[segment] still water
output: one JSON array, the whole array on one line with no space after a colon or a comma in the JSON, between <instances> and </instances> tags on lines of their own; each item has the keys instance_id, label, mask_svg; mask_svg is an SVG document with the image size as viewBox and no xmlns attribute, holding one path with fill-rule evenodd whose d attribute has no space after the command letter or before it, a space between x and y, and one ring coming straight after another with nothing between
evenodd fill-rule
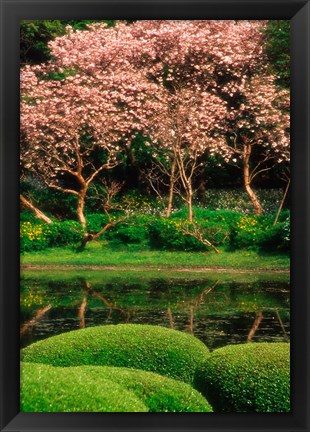
<instances>
[{"instance_id":1,"label":"still water","mask_svg":"<svg viewBox=\"0 0 310 432\"><path fill-rule=\"evenodd\" d=\"M22 347L50 336L81 328L99 325L125 323L151 324L169 327L192 334L204 342L211 350L230 344L263 341L271 342L288 341L290 336L290 288L288 275L282 274L241 274L161 272L99 271L62 272L24 271L21 276L21 324L20 331Z\"/></svg>"}]
</instances>

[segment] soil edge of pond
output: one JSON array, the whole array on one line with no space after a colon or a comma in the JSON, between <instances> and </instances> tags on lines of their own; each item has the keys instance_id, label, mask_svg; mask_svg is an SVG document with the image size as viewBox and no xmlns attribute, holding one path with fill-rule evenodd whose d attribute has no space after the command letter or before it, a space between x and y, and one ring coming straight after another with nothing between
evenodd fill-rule
<instances>
[{"instance_id":1,"label":"soil edge of pond","mask_svg":"<svg viewBox=\"0 0 310 432\"><path fill-rule=\"evenodd\" d=\"M239 267L199 266L192 266L188 267L180 266L129 266L94 265L67 264L51 265L21 264L20 270L24 271L31 270L59 270L63 269L68 270L75 270L79 269L84 270L94 270L125 271L135 271L139 272L143 271L163 271L186 272L217 272L240 273L277 273L290 274L290 268L271 268L249 267Z\"/></svg>"}]
</instances>

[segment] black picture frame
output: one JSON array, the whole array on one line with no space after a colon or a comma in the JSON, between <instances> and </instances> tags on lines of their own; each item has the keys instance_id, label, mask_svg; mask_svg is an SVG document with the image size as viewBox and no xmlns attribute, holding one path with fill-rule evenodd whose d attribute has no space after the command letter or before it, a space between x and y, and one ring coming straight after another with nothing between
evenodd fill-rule
<instances>
[{"instance_id":1,"label":"black picture frame","mask_svg":"<svg viewBox=\"0 0 310 432\"><path fill-rule=\"evenodd\" d=\"M310 6L308 1L292 0L185 0L134 0L53 0L1 0L1 7L1 165L1 323L1 420L0 427L3 432L28 431L212 431L278 431L297 432L310 431L309 412L309 340L309 267L309 178L309 87L309 58ZM19 59L19 23L21 19L70 19L275 19L290 19L292 28L291 47L291 107L292 129L291 133L292 147L292 235L291 284L292 288L291 394L292 409L290 413L264 413L260 414L220 413L205 414L199 413L58 413L19 413L19 238L18 234L19 214Z\"/></svg>"}]
</instances>

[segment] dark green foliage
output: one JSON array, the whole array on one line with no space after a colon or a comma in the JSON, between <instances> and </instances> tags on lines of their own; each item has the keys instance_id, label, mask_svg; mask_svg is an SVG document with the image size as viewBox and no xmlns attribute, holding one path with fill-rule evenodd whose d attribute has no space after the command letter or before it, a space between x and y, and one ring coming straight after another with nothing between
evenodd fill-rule
<instances>
[{"instance_id":1,"label":"dark green foliage","mask_svg":"<svg viewBox=\"0 0 310 432\"><path fill-rule=\"evenodd\" d=\"M50 59L50 51L47 45L48 41L65 33L65 27L60 20L22 20L20 27L20 55L21 63L38 63Z\"/></svg>"},{"instance_id":2,"label":"dark green foliage","mask_svg":"<svg viewBox=\"0 0 310 432\"><path fill-rule=\"evenodd\" d=\"M108 222L108 218L106 214L88 214L86 217L87 220L86 227L88 233L96 233L100 231Z\"/></svg>"},{"instance_id":3,"label":"dark green foliage","mask_svg":"<svg viewBox=\"0 0 310 432\"><path fill-rule=\"evenodd\" d=\"M38 224L43 222L41 221L37 218L36 217L33 211L27 210L25 211L20 212L20 222L21 224L25 222L30 222L33 224Z\"/></svg>"},{"instance_id":4,"label":"dark green foliage","mask_svg":"<svg viewBox=\"0 0 310 432\"><path fill-rule=\"evenodd\" d=\"M54 222L50 224L43 223L37 220L31 221L22 221L20 227L20 251L22 252L42 250L51 247L74 244L80 241L84 232L81 224L75 221L70 221Z\"/></svg>"},{"instance_id":5,"label":"dark green foliage","mask_svg":"<svg viewBox=\"0 0 310 432\"><path fill-rule=\"evenodd\" d=\"M268 21L265 34L266 34L265 51L273 67L274 71L278 77L277 82L282 86L289 87L290 83L290 21L286 20L272 20Z\"/></svg>"},{"instance_id":6,"label":"dark green foliage","mask_svg":"<svg viewBox=\"0 0 310 432\"><path fill-rule=\"evenodd\" d=\"M289 218L283 222L279 222L274 226L273 226L268 230L264 231L261 235L259 242L260 249L264 251L290 251L290 222Z\"/></svg>"},{"instance_id":7,"label":"dark green foliage","mask_svg":"<svg viewBox=\"0 0 310 432\"><path fill-rule=\"evenodd\" d=\"M153 220L149 227L150 245L155 248L166 250L200 251L208 250L208 248L198 240L186 234L182 230L190 229L190 224L183 220L179 220L179 221L162 217Z\"/></svg>"},{"instance_id":8,"label":"dark green foliage","mask_svg":"<svg viewBox=\"0 0 310 432\"><path fill-rule=\"evenodd\" d=\"M21 193L31 202L42 211L49 216L58 219L76 219L76 209L77 197L72 194L64 194L58 191L50 189L39 179L29 175L25 175L20 184ZM28 221L32 219L24 219Z\"/></svg>"},{"instance_id":9,"label":"dark green foliage","mask_svg":"<svg viewBox=\"0 0 310 432\"><path fill-rule=\"evenodd\" d=\"M68 221L56 222L51 226L55 234L51 237L51 241L50 245L53 246L67 245L74 244L80 241L83 235L84 231L80 223L76 221L72 221Z\"/></svg>"},{"instance_id":10,"label":"dark green foliage","mask_svg":"<svg viewBox=\"0 0 310 432\"><path fill-rule=\"evenodd\" d=\"M126 367L151 371L190 383L193 378L196 369L208 355L209 351L202 342L190 335L177 331L158 326L131 324L119 324L94 327L73 331L49 338L31 345L22 350L21 357L23 361L50 364L55 366L106 365L111 366Z\"/></svg>"},{"instance_id":11,"label":"dark green foliage","mask_svg":"<svg viewBox=\"0 0 310 432\"><path fill-rule=\"evenodd\" d=\"M118 225L107 233L107 236L110 240L125 244L137 244L142 243L146 241L148 236L148 232L147 227L143 224L134 224L130 222L126 224L120 224Z\"/></svg>"},{"instance_id":12,"label":"dark green foliage","mask_svg":"<svg viewBox=\"0 0 310 432\"><path fill-rule=\"evenodd\" d=\"M164 217L155 219L149 224L150 239L150 243L153 247L168 250L203 251L209 250L209 247L204 244L199 240L186 232L193 232L196 226L204 238L216 245L229 245L229 240L230 230L235 221L239 220L241 215L235 212L225 211L212 211L198 207L194 209L195 223L191 224L186 220L187 216L187 209L183 209L173 213L169 219Z\"/></svg>"},{"instance_id":13,"label":"dark green foliage","mask_svg":"<svg viewBox=\"0 0 310 432\"><path fill-rule=\"evenodd\" d=\"M290 215L288 210L282 211L277 224L273 226L275 214L249 215L243 215L239 213L225 210L214 211L196 207L194 211L196 217L193 225L186 220L188 210L182 209L172 214L169 218L135 212L131 217L105 232L104 237L109 241L111 246L142 245L156 249L190 251L209 251L209 247L187 232L193 232L197 227L203 238L217 246L221 246L233 249L242 249L280 252L290 250ZM77 221L55 221L51 224L45 224L35 218L31 212L23 212L21 216L21 252L28 251L42 250L52 246L73 245L81 241L84 232L82 226ZM87 232L94 234L101 230L109 222L106 214L88 214L87 219ZM111 218L116 219L124 216L114 213Z\"/></svg>"},{"instance_id":14,"label":"dark green foliage","mask_svg":"<svg viewBox=\"0 0 310 432\"><path fill-rule=\"evenodd\" d=\"M34 64L47 61L51 59L51 54L48 46L48 42L56 37L64 35L66 31L66 26L68 25L72 26L75 30L87 30L89 24L96 22L104 22L110 26L115 25L115 20L22 20L20 27L20 56L21 64L30 63L34 63Z\"/></svg>"},{"instance_id":15,"label":"dark green foliage","mask_svg":"<svg viewBox=\"0 0 310 432\"><path fill-rule=\"evenodd\" d=\"M230 236L230 246L234 249L265 250L277 252L278 251L289 251L290 245L290 216L288 211L283 211L276 226L274 222L275 215L243 216L232 226Z\"/></svg>"},{"instance_id":16,"label":"dark green foliage","mask_svg":"<svg viewBox=\"0 0 310 432\"><path fill-rule=\"evenodd\" d=\"M202 367L198 369L195 376L194 385L211 403L215 411L230 412L290 412L290 343L250 343L239 345L233 345L215 350L209 357Z\"/></svg>"},{"instance_id":17,"label":"dark green foliage","mask_svg":"<svg viewBox=\"0 0 310 432\"><path fill-rule=\"evenodd\" d=\"M20 412L147 412L148 410L142 401L131 392L114 381L102 377L99 381L94 375L88 375L86 370L82 368L55 368L51 366L31 363L24 363L21 368L21 384L20 407Z\"/></svg>"}]
</instances>

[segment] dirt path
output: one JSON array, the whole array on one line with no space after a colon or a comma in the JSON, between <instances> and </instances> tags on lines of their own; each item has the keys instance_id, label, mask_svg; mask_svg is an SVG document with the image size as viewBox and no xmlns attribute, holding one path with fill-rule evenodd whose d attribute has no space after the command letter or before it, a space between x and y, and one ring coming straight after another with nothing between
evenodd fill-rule
<instances>
[{"instance_id":1,"label":"dirt path","mask_svg":"<svg viewBox=\"0 0 310 432\"><path fill-rule=\"evenodd\" d=\"M146 271L163 271L186 272L208 272L223 273L221 272L230 273L270 273L289 274L290 270L287 268L262 268L254 267L256 268L246 267L222 267L212 266L208 267L200 266L185 267L169 266L120 266L98 265L82 265L78 264L74 265L73 264L65 265L67 264L59 265L35 265L27 264L25 265L21 265L21 270L25 271L30 270L39 270L43 271L50 270L91 270L98 271L102 270L117 271L135 271L139 272Z\"/></svg>"}]
</instances>

